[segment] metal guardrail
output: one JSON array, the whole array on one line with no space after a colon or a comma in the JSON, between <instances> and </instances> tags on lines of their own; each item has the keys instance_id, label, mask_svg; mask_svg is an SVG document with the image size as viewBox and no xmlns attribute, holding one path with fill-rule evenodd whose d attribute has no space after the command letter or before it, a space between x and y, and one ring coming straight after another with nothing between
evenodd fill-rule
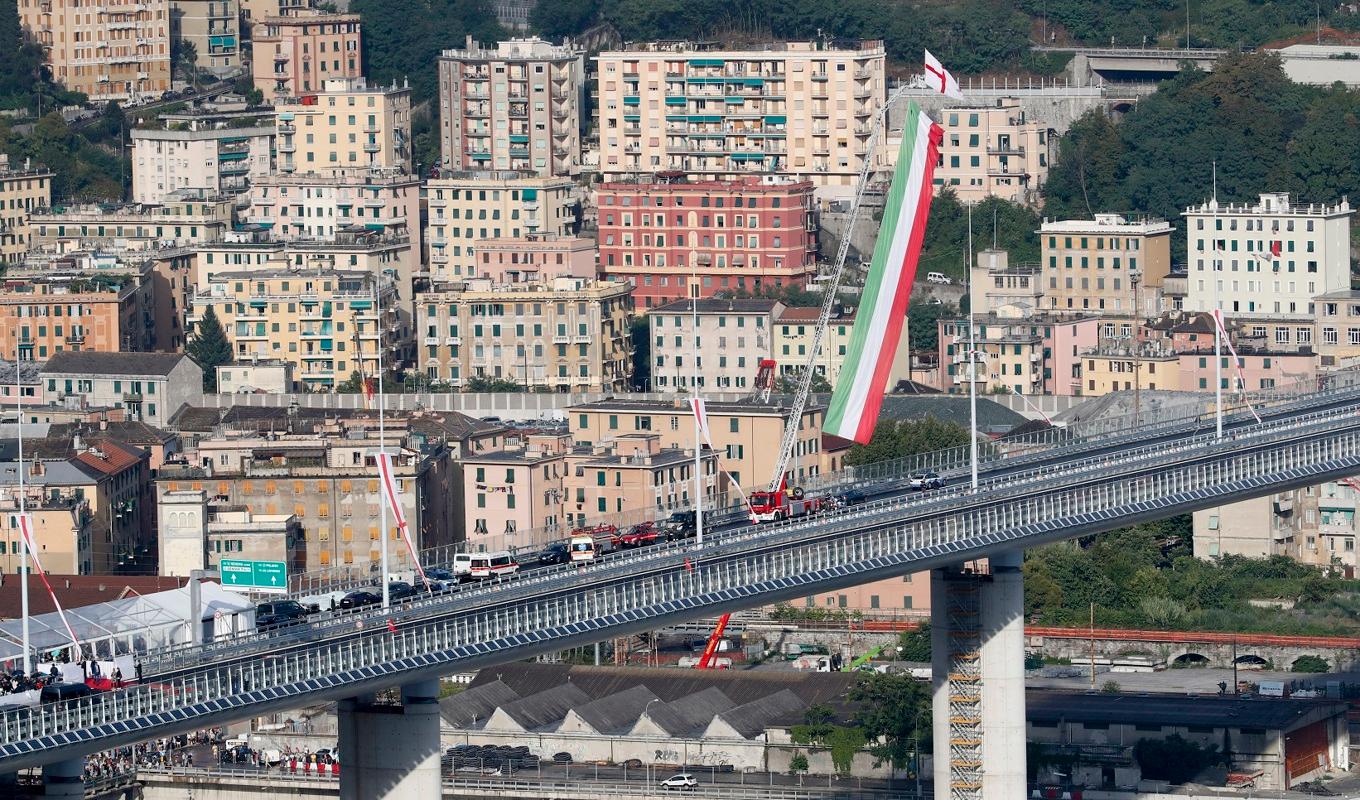
<instances>
[{"instance_id":1,"label":"metal guardrail","mask_svg":"<svg viewBox=\"0 0 1360 800\"><path fill-rule=\"evenodd\" d=\"M1360 471L1360 416L1349 408L1315 415L1312 423L1282 421L1268 430L1242 431L1218 441L1201 435L1148 456L1091 466L1084 460L1047 470L1044 477L1028 483L1003 482L956 502L925 505L900 501L860 506L798 524L735 530L697 548L691 543L661 545L601 563L596 568L564 572L485 589L481 605L470 608L455 596L430 619L402 619L396 631L369 625L330 640L308 641L312 626L267 653L214 653L214 662L154 679L153 683L73 701L0 714L0 772L301 703L349 695L445 673L561 649L718 610L743 608L976 557L990 552L1061 539Z\"/></svg>"},{"instance_id":2,"label":"metal guardrail","mask_svg":"<svg viewBox=\"0 0 1360 800\"><path fill-rule=\"evenodd\" d=\"M1204 410L1203 399L1212 399L1211 393L1200 400L1135 414L1103 416L1077 424L999 439L980 449L979 471L1052 460L1066 454L1213 427L1214 413ZM845 469L841 471L811 477L800 484L806 492L823 495L855 489L873 489L900 483L916 471L934 471L951 478L968 473L971 449L965 445ZM1345 370L1326 375L1326 389L1319 380L1300 381L1283 388L1248 395L1262 419L1354 399L1360 400L1360 370ZM363 588L377 581L376 573L334 568L290 577L290 597L298 598ZM495 537L481 536L476 540L489 550L504 549L519 554L536 551L548 543L565 538L568 528L524 530ZM611 524L621 529L666 517L670 512L692 510L691 503L678 503L657 509L641 509L602 517L592 524ZM744 503L736 493L726 493L708 501L706 517L710 524L727 525L744 517ZM450 566L456 553L467 550L467 542L424 549L419 554L422 566ZM1236 403L1225 408L1225 426L1255 421L1240 397Z\"/></svg>"}]
</instances>

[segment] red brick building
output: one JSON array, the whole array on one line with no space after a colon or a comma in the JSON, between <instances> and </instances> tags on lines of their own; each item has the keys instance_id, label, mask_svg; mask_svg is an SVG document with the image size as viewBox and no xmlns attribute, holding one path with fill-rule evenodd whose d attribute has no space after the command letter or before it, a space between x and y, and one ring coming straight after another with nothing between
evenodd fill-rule
<instances>
[{"instance_id":1,"label":"red brick building","mask_svg":"<svg viewBox=\"0 0 1360 800\"><path fill-rule=\"evenodd\" d=\"M699 297L709 297L722 290L750 290L791 285L805 286L815 273L817 248L812 182L772 182L756 177L735 181L686 182L682 179L659 176L652 181L602 183L596 191L600 277L631 282L638 308L651 308L688 296L691 274L700 282Z\"/></svg>"}]
</instances>

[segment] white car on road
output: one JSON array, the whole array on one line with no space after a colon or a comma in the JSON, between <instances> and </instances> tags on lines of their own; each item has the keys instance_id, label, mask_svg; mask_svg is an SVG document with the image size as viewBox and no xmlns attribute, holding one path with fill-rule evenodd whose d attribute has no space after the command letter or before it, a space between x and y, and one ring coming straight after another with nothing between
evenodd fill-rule
<instances>
[{"instance_id":1,"label":"white car on road","mask_svg":"<svg viewBox=\"0 0 1360 800\"><path fill-rule=\"evenodd\" d=\"M698 783L697 779L691 774L687 773L680 773L671 776L659 782L659 787L669 790L689 791L697 787Z\"/></svg>"}]
</instances>

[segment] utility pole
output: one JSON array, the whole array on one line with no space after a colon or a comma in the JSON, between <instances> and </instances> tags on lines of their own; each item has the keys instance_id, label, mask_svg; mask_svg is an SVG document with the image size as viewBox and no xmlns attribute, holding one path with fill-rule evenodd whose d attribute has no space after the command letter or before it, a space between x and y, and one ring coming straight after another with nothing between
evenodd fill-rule
<instances>
[{"instance_id":1,"label":"utility pole","mask_svg":"<svg viewBox=\"0 0 1360 800\"><path fill-rule=\"evenodd\" d=\"M1139 333L1141 322L1138 299L1138 285L1140 274L1136 269L1130 269L1128 274L1132 290L1132 308L1133 312L1131 332L1131 341L1133 346L1134 360L1134 428L1139 427L1140 423L1141 358L1141 343Z\"/></svg>"},{"instance_id":2,"label":"utility pole","mask_svg":"<svg viewBox=\"0 0 1360 800\"><path fill-rule=\"evenodd\" d=\"M1093 601L1090 604L1089 635L1090 680L1090 687L1093 691L1096 687L1096 672L1095 649L1094 626L1094 613L1095 605Z\"/></svg>"}]
</instances>

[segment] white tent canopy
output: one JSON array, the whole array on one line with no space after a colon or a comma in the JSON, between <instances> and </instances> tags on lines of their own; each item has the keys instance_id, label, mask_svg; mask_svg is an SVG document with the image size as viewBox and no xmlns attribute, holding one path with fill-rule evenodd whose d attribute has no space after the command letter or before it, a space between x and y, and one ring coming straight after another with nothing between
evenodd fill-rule
<instances>
[{"instance_id":1,"label":"white tent canopy","mask_svg":"<svg viewBox=\"0 0 1360 800\"><path fill-rule=\"evenodd\" d=\"M187 587L131 597L65 610L66 617L82 646L104 656L143 652L168 645L191 642L190 619L191 615L189 591ZM204 639L223 636L252 627L255 604L243 595L223 589L219 583L201 582L200 587ZM33 649L40 654L69 647L72 640L58 612L30 616L30 638ZM0 623L0 662L18 662L22 657L22 620L12 619ZM30 587L30 591L44 591L39 583Z\"/></svg>"}]
</instances>

